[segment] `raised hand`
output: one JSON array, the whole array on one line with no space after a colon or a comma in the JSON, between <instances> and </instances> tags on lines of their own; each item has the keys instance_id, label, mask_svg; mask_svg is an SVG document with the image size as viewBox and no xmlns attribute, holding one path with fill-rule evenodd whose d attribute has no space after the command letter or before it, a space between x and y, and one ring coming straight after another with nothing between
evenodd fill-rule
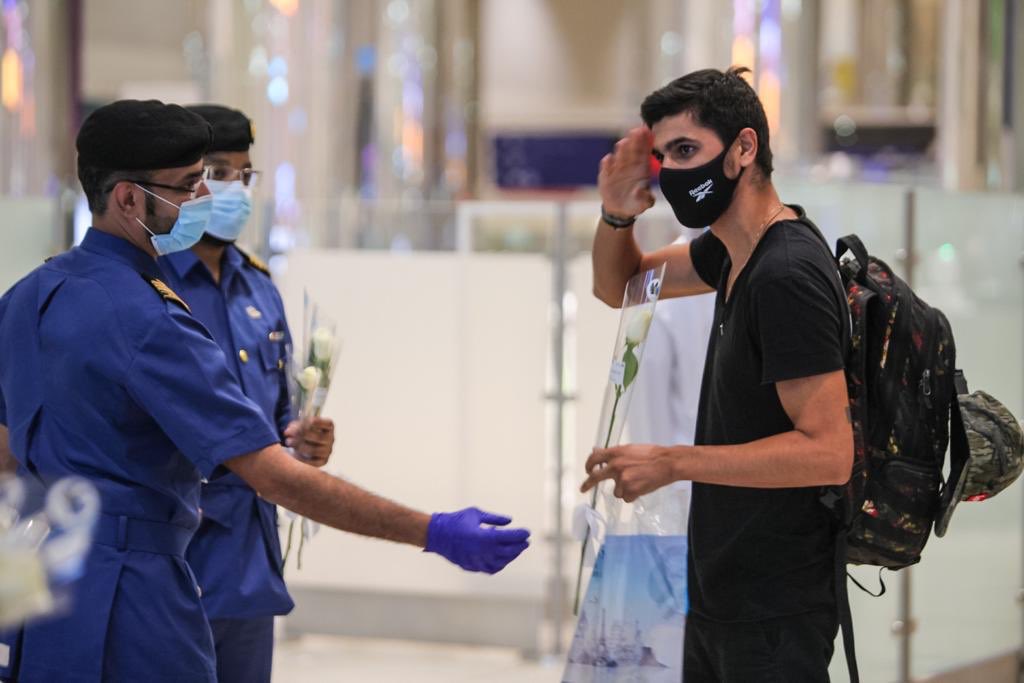
<instances>
[{"instance_id":1,"label":"raised hand","mask_svg":"<svg viewBox=\"0 0 1024 683\"><path fill-rule=\"evenodd\" d=\"M598 189L606 212L622 218L630 218L636 216L655 204L655 198L649 187L651 154L653 145L653 135L647 127L638 127L629 131L626 136L617 142L613 152L601 159L598 180Z\"/></svg>"},{"instance_id":2,"label":"raised hand","mask_svg":"<svg viewBox=\"0 0 1024 683\"><path fill-rule=\"evenodd\" d=\"M439 554L465 570L495 574L520 555L529 545L528 541L530 533L527 529L500 529L511 523L511 518L493 514L472 507L451 513L435 513L430 519L425 551Z\"/></svg>"}]
</instances>

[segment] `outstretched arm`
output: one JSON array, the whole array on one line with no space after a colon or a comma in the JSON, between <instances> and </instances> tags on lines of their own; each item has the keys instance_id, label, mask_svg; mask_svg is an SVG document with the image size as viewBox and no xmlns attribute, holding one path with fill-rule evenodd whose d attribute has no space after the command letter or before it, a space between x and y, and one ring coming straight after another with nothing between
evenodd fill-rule
<instances>
[{"instance_id":1,"label":"outstretched arm","mask_svg":"<svg viewBox=\"0 0 1024 683\"><path fill-rule=\"evenodd\" d=\"M437 553L466 570L497 573L529 546L527 529L500 529L512 519L470 508L453 513L426 514L374 494L351 483L299 462L293 458L280 446L275 444L256 452L226 460L225 465L244 479L264 498L306 517L340 530L415 546Z\"/></svg>"},{"instance_id":2,"label":"outstretched arm","mask_svg":"<svg viewBox=\"0 0 1024 683\"><path fill-rule=\"evenodd\" d=\"M17 462L9 447L9 436L8 429L4 426L0 424L0 475L9 474L14 474L17 469Z\"/></svg>"}]
</instances>

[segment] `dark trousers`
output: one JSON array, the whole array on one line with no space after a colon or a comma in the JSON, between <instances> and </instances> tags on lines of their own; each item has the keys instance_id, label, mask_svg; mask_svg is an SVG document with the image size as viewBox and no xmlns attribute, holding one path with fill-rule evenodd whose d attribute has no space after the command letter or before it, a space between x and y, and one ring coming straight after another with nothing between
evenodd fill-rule
<instances>
[{"instance_id":1,"label":"dark trousers","mask_svg":"<svg viewBox=\"0 0 1024 683\"><path fill-rule=\"evenodd\" d=\"M695 615L687 616L684 651L684 683L829 683L828 669L838 628L838 620L834 612L830 610L755 622L724 623L703 619Z\"/></svg>"},{"instance_id":2,"label":"dark trousers","mask_svg":"<svg viewBox=\"0 0 1024 683\"><path fill-rule=\"evenodd\" d=\"M242 619L210 619L210 625L213 633L217 663L217 678L219 683L269 683L271 679L272 659L274 640L273 626L274 620L273 616Z\"/></svg>"}]
</instances>

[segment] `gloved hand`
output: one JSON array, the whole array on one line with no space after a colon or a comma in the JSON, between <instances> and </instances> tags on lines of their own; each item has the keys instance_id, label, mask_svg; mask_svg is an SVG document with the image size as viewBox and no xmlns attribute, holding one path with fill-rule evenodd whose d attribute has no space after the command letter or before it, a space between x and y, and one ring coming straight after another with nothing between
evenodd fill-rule
<instances>
[{"instance_id":1,"label":"gloved hand","mask_svg":"<svg viewBox=\"0 0 1024 683\"><path fill-rule=\"evenodd\" d=\"M494 527L509 525L511 518L493 514L471 507L452 513L434 513L430 520L425 551L439 554L467 571L497 573L518 556L529 546L528 540L530 533L527 529L499 529Z\"/></svg>"}]
</instances>

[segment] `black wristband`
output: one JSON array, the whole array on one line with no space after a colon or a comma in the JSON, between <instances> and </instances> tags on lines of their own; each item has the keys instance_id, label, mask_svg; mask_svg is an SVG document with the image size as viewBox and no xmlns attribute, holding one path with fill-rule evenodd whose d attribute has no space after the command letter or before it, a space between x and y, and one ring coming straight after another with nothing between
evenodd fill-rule
<instances>
[{"instance_id":1,"label":"black wristband","mask_svg":"<svg viewBox=\"0 0 1024 683\"><path fill-rule=\"evenodd\" d=\"M602 203L601 210L601 217L603 221L614 229L623 229L632 226L635 222L636 216L627 218L607 213Z\"/></svg>"}]
</instances>

